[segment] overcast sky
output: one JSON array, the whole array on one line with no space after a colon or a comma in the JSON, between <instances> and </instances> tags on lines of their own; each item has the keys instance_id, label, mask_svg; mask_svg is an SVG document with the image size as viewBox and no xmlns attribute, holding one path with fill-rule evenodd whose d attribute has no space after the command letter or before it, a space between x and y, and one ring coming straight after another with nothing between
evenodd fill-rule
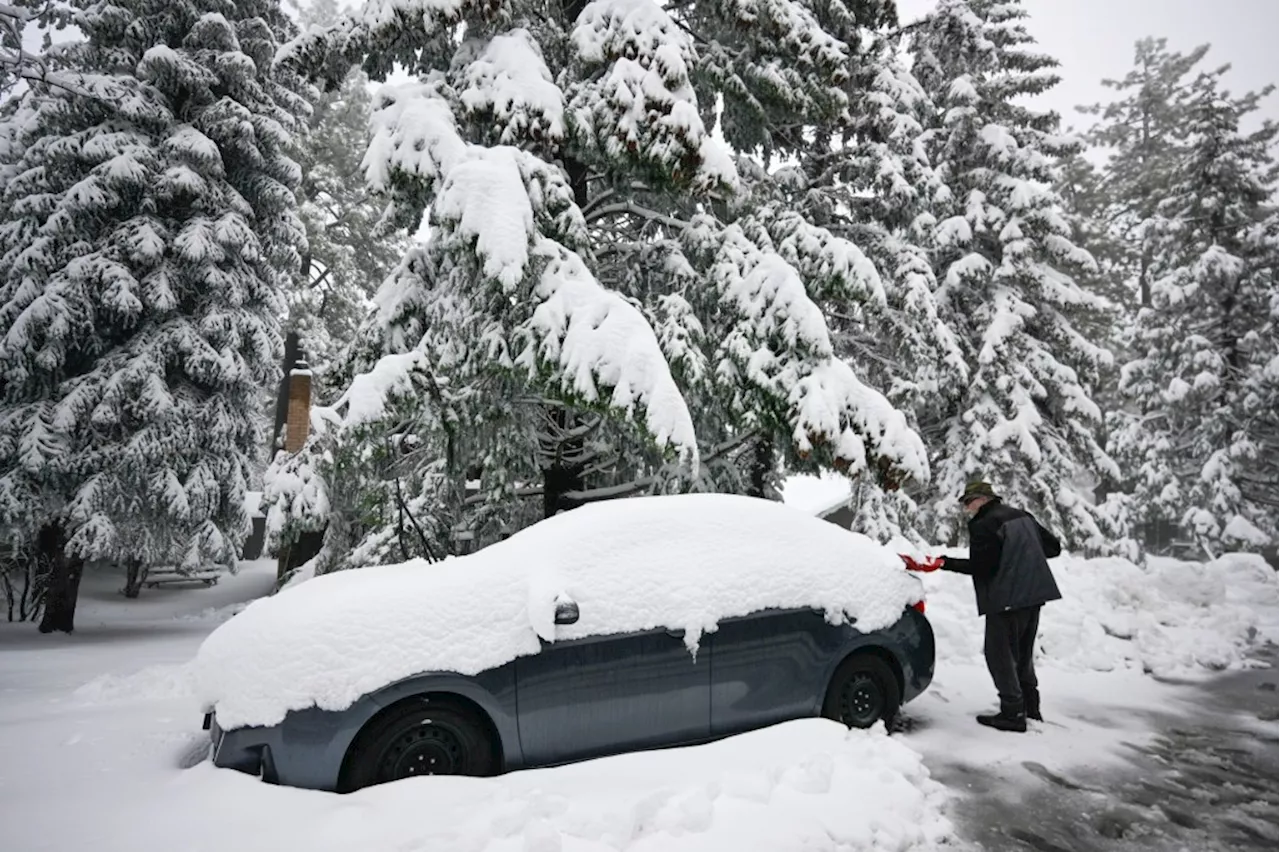
<instances>
[{"instance_id":1,"label":"overcast sky","mask_svg":"<svg viewBox=\"0 0 1280 852\"><path fill-rule=\"evenodd\" d=\"M1074 112L1075 105L1109 101L1113 92L1099 85L1103 78L1119 79L1133 66L1134 42L1146 36L1167 37L1170 50L1186 53L1203 42L1213 45L1204 63L1207 70L1228 63L1233 66L1224 79L1232 92L1238 94L1276 83L1280 70L1280 1L1276 0L1023 0L1023 7L1029 12L1028 29L1044 52L1060 60L1061 83L1043 96L1042 104L1061 113L1065 125L1082 129L1088 118ZM897 0L900 20L905 24L916 20L935 7L935 0ZM1269 118L1278 118L1277 95L1272 93L1262 110Z\"/></svg>"}]
</instances>

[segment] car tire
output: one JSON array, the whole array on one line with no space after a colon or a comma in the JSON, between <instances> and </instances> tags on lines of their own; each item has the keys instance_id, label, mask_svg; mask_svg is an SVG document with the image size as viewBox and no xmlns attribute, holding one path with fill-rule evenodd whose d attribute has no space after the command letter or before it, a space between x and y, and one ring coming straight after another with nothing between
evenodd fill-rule
<instances>
[{"instance_id":1,"label":"car tire","mask_svg":"<svg viewBox=\"0 0 1280 852\"><path fill-rule=\"evenodd\" d=\"M487 776L495 774L497 767L497 752L488 728L478 714L459 703L436 699L420 699L397 705L356 737L340 786L340 792L349 792L366 787L421 775L454 775Z\"/></svg>"},{"instance_id":2,"label":"car tire","mask_svg":"<svg viewBox=\"0 0 1280 852\"><path fill-rule=\"evenodd\" d=\"M830 683L823 707L823 716L842 723L851 728L869 728L877 721L883 721L889 728L901 705L901 692L897 677L889 664L878 656L864 653L850 656L838 667Z\"/></svg>"}]
</instances>

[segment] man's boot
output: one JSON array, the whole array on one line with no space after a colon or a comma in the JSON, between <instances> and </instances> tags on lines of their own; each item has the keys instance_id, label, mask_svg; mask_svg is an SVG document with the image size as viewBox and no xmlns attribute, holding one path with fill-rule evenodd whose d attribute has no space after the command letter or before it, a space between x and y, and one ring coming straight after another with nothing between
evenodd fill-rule
<instances>
[{"instance_id":1,"label":"man's boot","mask_svg":"<svg viewBox=\"0 0 1280 852\"><path fill-rule=\"evenodd\" d=\"M1042 722L1043 720L1040 707L1040 695L1037 688L1029 688L1024 686L1023 691L1026 717L1029 719Z\"/></svg>"},{"instance_id":2,"label":"man's boot","mask_svg":"<svg viewBox=\"0 0 1280 852\"><path fill-rule=\"evenodd\" d=\"M981 715L977 716L978 723L998 730L1009 732L1026 732L1027 728L1026 722L1027 715L1022 706L1011 706L1002 704L999 714Z\"/></svg>"}]
</instances>

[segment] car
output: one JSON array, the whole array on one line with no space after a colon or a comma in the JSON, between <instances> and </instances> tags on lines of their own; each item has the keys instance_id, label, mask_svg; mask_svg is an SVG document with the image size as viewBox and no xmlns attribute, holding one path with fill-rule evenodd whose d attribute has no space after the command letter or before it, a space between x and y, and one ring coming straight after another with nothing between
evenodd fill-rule
<instances>
[{"instance_id":1,"label":"car","mask_svg":"<svg viewBox=\"0 0 1280 852\"><path fill-rule=\"evenodd\" d=\"M573 509L463 558L345 571L322 576L253 603L209 636L196 662L206 698L213 764L289 786L343 792L420 775L489 775L646 749L697 744L795 719L823 716L857 729L888 721L932 681L935 647L920 584L892 553L867 538L771 501L721 495L676 495L627 499Z\"/></svg>"}]
</instances>

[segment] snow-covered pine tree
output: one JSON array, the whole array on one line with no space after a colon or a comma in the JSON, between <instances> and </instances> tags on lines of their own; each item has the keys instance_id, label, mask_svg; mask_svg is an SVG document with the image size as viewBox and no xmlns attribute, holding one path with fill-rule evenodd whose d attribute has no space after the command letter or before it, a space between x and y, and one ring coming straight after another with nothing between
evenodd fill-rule
<instances>
[{"instance_id":1,"label":"snow-covered pine tree","mask_svg":"<svg viewBox=\"0 0 1280 852\"><path fill-rule=\"evenodd\" d=\"M1070 241L1070 228L1051 184L1055 159L1078 152L1078 141L1058 134L1059 116L1027 107L1023 100L1056 84L1055 59L1038 53L1022 22L1027 13L1015 2L942 0L933 14L914 31L915 75L937 107L928 149L946 191L935 194L932 252L941 314L960 341L970 373L968 384L943 388L924 434L942 436L930 445L937 494L931 510L931 532L940 539L952 539L961 524L955 501L967 479L989 478L1001 493L1062 533L1070 546L1096 550L1107 545L1080 475L1116 471L1095 437L1102 414L1091 398L1095 380L1111 355L1079 332L1080 316L1103 305L1079 285L1076 275L1096 267L1090 256Z\"/></svg>"},{"instance_id":2,"label":"snow-covered pine tree","mask_svg":"<svg viewBox=\"0 0 1280 852\"><path fill-rule=\"evenodd\" d=\"M299 213L306 227L308 247L304 270L288 293L288 325L297 331L321 394L330 389L331 368L343 349L354 341L360 326L369 314L376 289L395 268L410 244L406 234L378 227L384 210L363 180L361 161L367 143L372 104L367 75L354 69L333 92L316 92L300 154L303 178L299 191ZM301 11L303 26L328 26L339 21L337 0L317 0Z\"/></svg>"},{"instance_id":3,"label":"snow-covered pine tree","mask_svg":"<svg viewBox=\"0 0 1280 852\"><path fill-rule=\"evenodd\" d=\"M1094 342L1105 343L1119 365L1134 355L1126 347L1126 333L1141 305L1149 305L1157 205L1169 187L1180 143L1186 132L1188 83L1185 79L1209 49L1206 44L1185 55L1168 51L1166 40L1147 38L1136 42L1134 68L1120 80L1103 80L1103 85L1117 92L1114 101L1078 109L1097 119L1085 139L1105 152L1106 160L1098 167L1080 154L1070 159L1061 170L1058 186L1066 205L1073 241L1088 250L1098 263L1098 272L1080 278L1085 288L1108 299L1113 306L1100 328L1080 327ZM1124 402L1118 390L1119 367L1106 369L1095 397L1106 413L1103 434L1104 445L1112 447L1114 430L1120 429ZM1110 517L1133 518L1132 499L1108 476L1103 476L1096 492L1098 500L1109 500ZM1117 532L1133 526L1128 520L1110 524Z\"/></svg>"},{"instance_id":4,"label":"snow-covered pine tree","mask_svg":"<svg viewBox=\"0 0 1280 852\"><path fill-rule=\"evenodd\" d=\"M1105 314L1082 317L1086 321L1104 319L1104 323L1096 329L1089 329L1090 336L1099 341L1114 337L1124 325L1119 314L1132 315L1136 312L1137 300L1134 276L1129 265L1131 254L1130 237L1113 226L1113 216L1117 215L1106 169L1097 165L1083 152L1063 159L1056 173L1055 188L1062 201L1066 218L1071 228L1070 240L1090 252L1098 268L1094 272L1081 276L1080 283L1084 288L1106 300L1112 309Z\"/></svg>"},{"instance_id":5,"label":"snow-covered pine tree","mask_svg":"<svg viewBox=\"0 0 1280 852\"><path fill-rule=\"evenodd\" d=\"M1135 44L1134 67L1120 80L1102 80L1103 85L1117 93L1113 101L1081 108L1081 112L1098 119L1087 135L1087 142L1107 150L1107 162L1101 173L1101 186L1096 187L1091 202L1097 207L1095 215L1107 238L1099 259L1130 288L1130 298L1116 301L1132 316L1138 307L1150 304L1153 244L1148 234L1156 209L1172 181L1181 139L1185 136L1189 115L1190 75L1210 49L1206 43L1185 54L1168 51L1166 38L1143 38Z\"/></svg>"},{"instance_id":6,"label":"snow-covered pine tree","mask_svg":"<svg viewBox=\"0 0 1280 852\"><path fill-rule=\"evenodd\" d=\"M968 369L955 337L940 319L933 294L936 284L928 253L921 244L935 224L929 210L940 185L926 151L925 136L933 106L907 66L892 5L870 3L860 7L866 22L849 39L860 46L853 58L850 119L831 135L817 133L794 164L751 180L754 206L796 210L800 220L813 223L860 247L879 275L866 275L875 284L861 293L821 293L819 299L832 330L835 349L915 423L919 412L931 409L941 388L965 383ZM888 490L863 480L855 483L851 504L854 511L854 528L885 540L896 535L917 535L918 507L906 489ZM808 240L804 227L784 226L790 232L779 244L785 248Z\"/></svg>"},{"instance_id":7,"label":"snow-covered pine tree","mask_svg":"<svg viewBox=\"0 0 1280 852\"><path fill-rule=\"evenodd\" d=\"M76 70L110 81L127 98L91 98L57 87L32 87L18 146L11 146L1 167L8 176L0 200L0 526L18 530L24 547L50 553L54 564L41 630L72 630L80 570L93 561L233 567L248 525L243 498L252 457L264 445L257 419L258 391L276 375L284 287L299 264L304 241L293 192L300 178L290 135L307 104L271 74L277 40L291 27L275 0L230 3L211 0L107 0L86 5L74 21L86 39L73 52Z\"/></svg>"},{"instance_id":8,"label":"snow-covered pine tree","mask_svg":"<svg viewBox=\"0 0 1280 852\"><path fill-rule=\"evenodd\" d=\"M392 195L399 224L415 229L427 209L433 236L380 291L378 319L368 332L385 354L424 352L422 406L437 406L412 422L389 414L384 438L415 441L454 461L443 481L478 480L479 490L465 498L469 510L520 519L539 495L542 514L601 497L731 482L747 487L739 456L762 446L883 482L928 476L923 449L904 416L838 357L818 302L822 294L873 294L880 284L860 249L783 206L752 208L738 172L744 168L709 131L721 98L720 126L730 148L766 158L794 156L816 134L848 119L853 49L821 26L809 7L794 1L659 5L651 0L550 4L519 0L495 9L463 0L431 6L391 0L326 31L313 31L284 51L280 61L340 80L355 61L377 80L399 62L419 79L380 91L366 167L371 185Z\"/></svg>"},{"instance_id":9,"label":"snow-covered pine tree","mask_svg":"<svg viewBox=\"0 0 1280 852\"><path fill-rule=\"evenodd\" d=\"M1241 131L1241 122L1271 90L1232 99L1221 88L1219 72L1201 75L1195 85L1185 148L1179 153L1171 181L1156 212L1160 219L1153 238L1151 304L1139 313L1133 339L1134 359L1123 366L1121 390L1133 404L1114 440L1116 456L1124 461L1144 522L1183 525L1208 550L1262 547L1277 541L1277 328L1278 263L1275 146L1278 127L1268 119L1255 133Z\"/></svg>"},{"instance_id":10,"label":"snow-covered pine tree","mask_svg":"<svg viewBox=\"0 0 1280 852\"><path fill-rule=\"evenodd\" d=\"M1257 456L1240 478L1240 491L1248 502L1269 511L1273 520L1280 512L1280 179L1277 179L1272 196L1271 215L1248 235L1249 246L1259 259L1258 276L1265 276L1270 265L1271 285L1270 310L1257 335L1249 340L1249 369L1242 396L1242 415L1257 451ZM1238 537L1249 544L1261 544L1249 540L1242 527ZM1276 531L1272 524L1269 544L1275 547ZM1263 525L1263 536L1268 528Z\"/></svg>"},{"instance_id":11,"label":"snow-covered pine tree","mask_svg":"<svg viewBox=\"0 0 1280 852\"><path fill-rule=\"evenodd\" d=\"M1077 282L1088 292L1105 301L1104 310L1093 306L1079 314L1068 311L1079 332L1086 338L1108 350L1112 360L1100 369L1092 397L1104 414L1097 440L1105 447L1109 445L1111 429L1116 427L1116 413L1124 405L1118 390L1119 366L1128 356L1126 346L1127 318L1135 314L1137 301L1129 261L1134 256L1126 237L1121 236L1110 217L1113 210L1103 171L1083 154L1075 154L1062 162L1057 172L1056 188L1063 201L1065 218L1070 227L1069 240L1094 256L1096 268L1077 271ZM1113 542L1112 551L1132 558L1138 558L1139 548L1134 537L1132 499L1105 468L1097 474L1094 494L1100 528Z\"/></svg>"}]
</instances>

